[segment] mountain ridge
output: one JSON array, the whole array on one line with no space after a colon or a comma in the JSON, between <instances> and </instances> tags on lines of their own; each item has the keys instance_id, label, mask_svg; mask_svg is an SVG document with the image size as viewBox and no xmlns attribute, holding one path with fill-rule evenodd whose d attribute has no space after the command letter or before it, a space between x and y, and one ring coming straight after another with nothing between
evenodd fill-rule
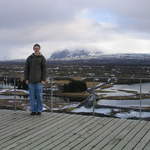
<instances>
[{"instance_id":1,"label":"mountain ridge","mask_svg":"<svg viewBox=\"0 0 150 150\"><path fill-rule=\"evenodd\" d=\"M92 51L84 49L79 49L73 50L65 49L63 50L62 50L52 53L50 57L49 56L48 60L68 60L89 59L104 59L115 58L122 59L120 58L125 59L150 59L150 53L118 53L110 54L106 54L100 51Z\"/></svg>"}]
</instances>

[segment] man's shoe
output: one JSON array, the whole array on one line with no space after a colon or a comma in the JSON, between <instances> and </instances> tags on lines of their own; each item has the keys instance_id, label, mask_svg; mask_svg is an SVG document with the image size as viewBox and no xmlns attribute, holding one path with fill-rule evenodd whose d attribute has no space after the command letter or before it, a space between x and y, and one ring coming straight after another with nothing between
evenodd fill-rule
<instances>
[{"instance_id":1,"label":"man's shoe","mask_svg":"<svg viewBox=\"0 0 150 150\"><path fill-rule=\"evenodd\" d=\"M36 115L36 112L31 112L30 115Z\"/></svg>"},{"instance_id":2,"label":"man's shoe","mask_svg":"<svg viewBox=\"0 0 150 150\"><path fill-rule=\"evenodd\" d=\"M36 115L41 115L41 112L37 112Z\"/></svg>"}]
</instances>

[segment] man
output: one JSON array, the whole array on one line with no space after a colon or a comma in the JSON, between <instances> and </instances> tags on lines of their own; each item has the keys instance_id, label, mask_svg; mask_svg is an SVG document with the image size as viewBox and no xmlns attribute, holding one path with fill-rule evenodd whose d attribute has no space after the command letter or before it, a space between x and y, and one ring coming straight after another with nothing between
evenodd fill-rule
<instances>
[{"instance_id":1,"label":"man","mask_svg":"<svg viewBox=\"0 0 150 150\"><path fill-rule=\"evenodd\" d=\"M27 85L28 83L29 91L29 99L30 103L31 111L30 115L41 115L41 114L43 110L42 96L43 90L43 85L45 84L46 80L46 75L47 71L46 66L46 60L44 56L42 55L40 51L41 47L39 44L35 44L33 47L34 53L31 54L26 60L24 72L24 76L26 83Z\"/></svg>"}]
</instances>

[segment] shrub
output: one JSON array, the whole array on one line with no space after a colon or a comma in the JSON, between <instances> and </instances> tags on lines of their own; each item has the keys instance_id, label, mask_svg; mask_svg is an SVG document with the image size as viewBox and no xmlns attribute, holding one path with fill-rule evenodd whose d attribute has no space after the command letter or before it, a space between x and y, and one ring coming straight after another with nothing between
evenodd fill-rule
<instances>
[{"instance_id":1,"label":"shrub","mask_svg":"<svg viewBox=\"0 0 150 150\"><path fill-rule=\"evenodd\" d=\"M63 92L82 92L87 90L87 87L85 82L83 81L75 80L71 80L69 83L64 85L63 88Z\"/></svg>"}]
</instances>

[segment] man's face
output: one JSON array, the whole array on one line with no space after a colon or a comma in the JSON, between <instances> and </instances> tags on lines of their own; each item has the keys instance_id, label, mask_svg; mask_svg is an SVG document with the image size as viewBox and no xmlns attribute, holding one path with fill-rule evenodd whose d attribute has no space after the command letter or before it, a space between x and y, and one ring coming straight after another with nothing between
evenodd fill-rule
<instances>
[{"instance_id":1,"label":"man's face","mask_svg":"<svg viewBox=\"0 0 150 150\"><path fill-rule=\"evenodd\" d=\"M37 46L36 45L33 49L35 53L39 53L40 52L40 48Z\"/></svg>"}]
</instances>

